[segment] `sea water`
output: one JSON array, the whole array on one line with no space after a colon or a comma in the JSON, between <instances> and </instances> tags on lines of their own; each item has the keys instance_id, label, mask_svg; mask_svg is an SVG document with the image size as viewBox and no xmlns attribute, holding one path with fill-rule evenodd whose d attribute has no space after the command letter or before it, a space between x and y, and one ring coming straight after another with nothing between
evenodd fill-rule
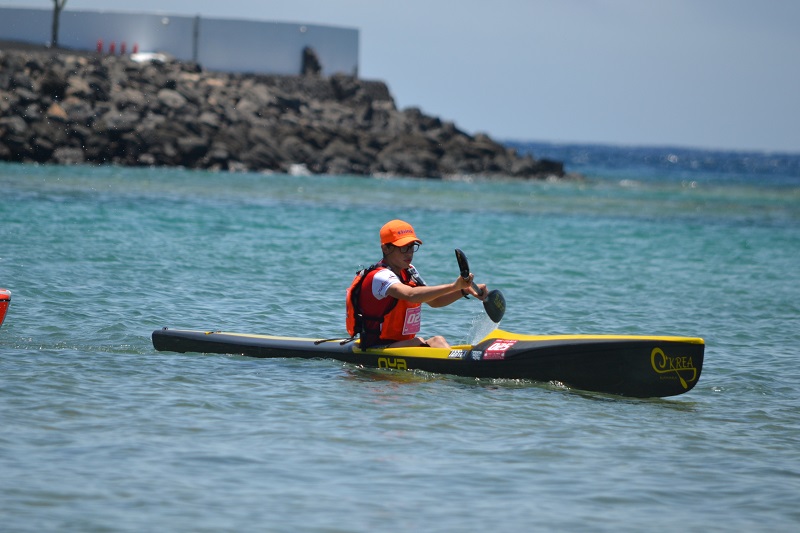
<instances>
[{"instance_id":1,"label":"sea water","mask_svg":"<svg viewBox=\"0 0 800 533\"><path fill-rule=\"evenodd\" d=\"M0 286L12 290L11 306L0 332L0 530L12 532L268 531L359 532L384 531L790 531L800 522L800 156L584 146L521 145L539 156L561 159L588 179L573 182L389 179L196 172L179 169L0 165ZM378 228L393 217L410 221L424 243L413 261L428 283L452 282L458 274L453 248L465 250L477 281L502 290L508 306L501 328L522 333L590 333L701 336L707 341L705 364L697 386L686 395L665 399L630 399L566 389L555 384L468 379L432 374L367 370L329 360L256 359L235 356L163 353L153 350L150 333L163 326L325 338L344 335L344 293L356 270L379 259ZM465 341L483 312L479 301L463 299L446 308L423 311L423 335L444 334L452 344Z\"/></svg>"}]
</instances>

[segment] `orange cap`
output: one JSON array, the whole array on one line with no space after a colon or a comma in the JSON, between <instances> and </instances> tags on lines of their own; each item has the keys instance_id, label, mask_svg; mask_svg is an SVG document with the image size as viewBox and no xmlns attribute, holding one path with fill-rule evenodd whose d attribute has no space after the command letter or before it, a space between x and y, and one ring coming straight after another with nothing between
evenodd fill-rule
<instances>
[{"instance_id":1,"label":"orange cap","mask_svg":"<svg viewBox=\"0 0 800 533\"><path fill-rule=\"evenodd\" d=\"M396 246L404 246L413 242L422 243L422 241L417 237L413 228L410 224L401 220L392 220L384 225L380 231L381 244L392 244Z\"/></svg>"}]
</instances>

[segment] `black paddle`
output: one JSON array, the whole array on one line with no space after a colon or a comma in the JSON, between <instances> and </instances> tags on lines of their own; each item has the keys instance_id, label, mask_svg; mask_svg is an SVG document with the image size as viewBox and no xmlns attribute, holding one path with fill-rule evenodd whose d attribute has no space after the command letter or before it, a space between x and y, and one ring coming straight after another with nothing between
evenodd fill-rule
<instances>
[{"instance_id":1,"label":"black paddle","mask_svg":"<svg viewBox=\"0 0 800 533\"><path fill-rule=\"evenodd\" d=\"M503 294L498 290L491 290L483 302L484 308L490 319L495 323L499 324L504 315L506 306ZM455 253L458 263L461 277L465 279L469 278L470 270L468 261L464 252L459 249L455 249ZM482 295L482 291L473 280L472 287L479 295Z\"/></svg>"}]
</instances>

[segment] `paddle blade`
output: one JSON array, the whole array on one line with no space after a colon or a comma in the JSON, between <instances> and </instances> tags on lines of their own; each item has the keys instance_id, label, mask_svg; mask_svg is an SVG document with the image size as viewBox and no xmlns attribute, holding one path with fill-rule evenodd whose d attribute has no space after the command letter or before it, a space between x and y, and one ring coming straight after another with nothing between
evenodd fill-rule
<instances>
[{"instance_id":1,"label":"paddle blade","mask_svg":"<svg viewBox=\"0 0 800 533\"><path fill-rule=\"evenodd\" d=\"M455 249L455 253L458 263L461 277L465 279L469 277L470 271L469 264L466 256L463 251L459 249Z\"/></svg>"},{"instance_id":2,"label":"paddle blade","mask_svg":"<svg viewBox=\"0 0 800 533\"><path fill-rule=\"evenodd\" d=\"M498 323L501 321L504 315L506 307L505 298L500 290L491 290L487 296L483 303L486 313L493 322Z\"/></svg>"}]
</instances>

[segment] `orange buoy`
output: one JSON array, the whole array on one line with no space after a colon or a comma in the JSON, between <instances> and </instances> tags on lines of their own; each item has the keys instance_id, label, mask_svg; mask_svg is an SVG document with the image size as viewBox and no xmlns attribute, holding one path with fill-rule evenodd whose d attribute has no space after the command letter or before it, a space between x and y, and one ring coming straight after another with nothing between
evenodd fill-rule
<instances>
[{"instance_id":1,"label":"orange buoy","mask_svg":"<svg viewBox=\"0 0 800 533\"><path fill-rule=\"evenodd\" d=\"M11 293L9 290L0 288L0 325L2 325L4 319L10 302Z\"/></svg>"}]
</instances>

